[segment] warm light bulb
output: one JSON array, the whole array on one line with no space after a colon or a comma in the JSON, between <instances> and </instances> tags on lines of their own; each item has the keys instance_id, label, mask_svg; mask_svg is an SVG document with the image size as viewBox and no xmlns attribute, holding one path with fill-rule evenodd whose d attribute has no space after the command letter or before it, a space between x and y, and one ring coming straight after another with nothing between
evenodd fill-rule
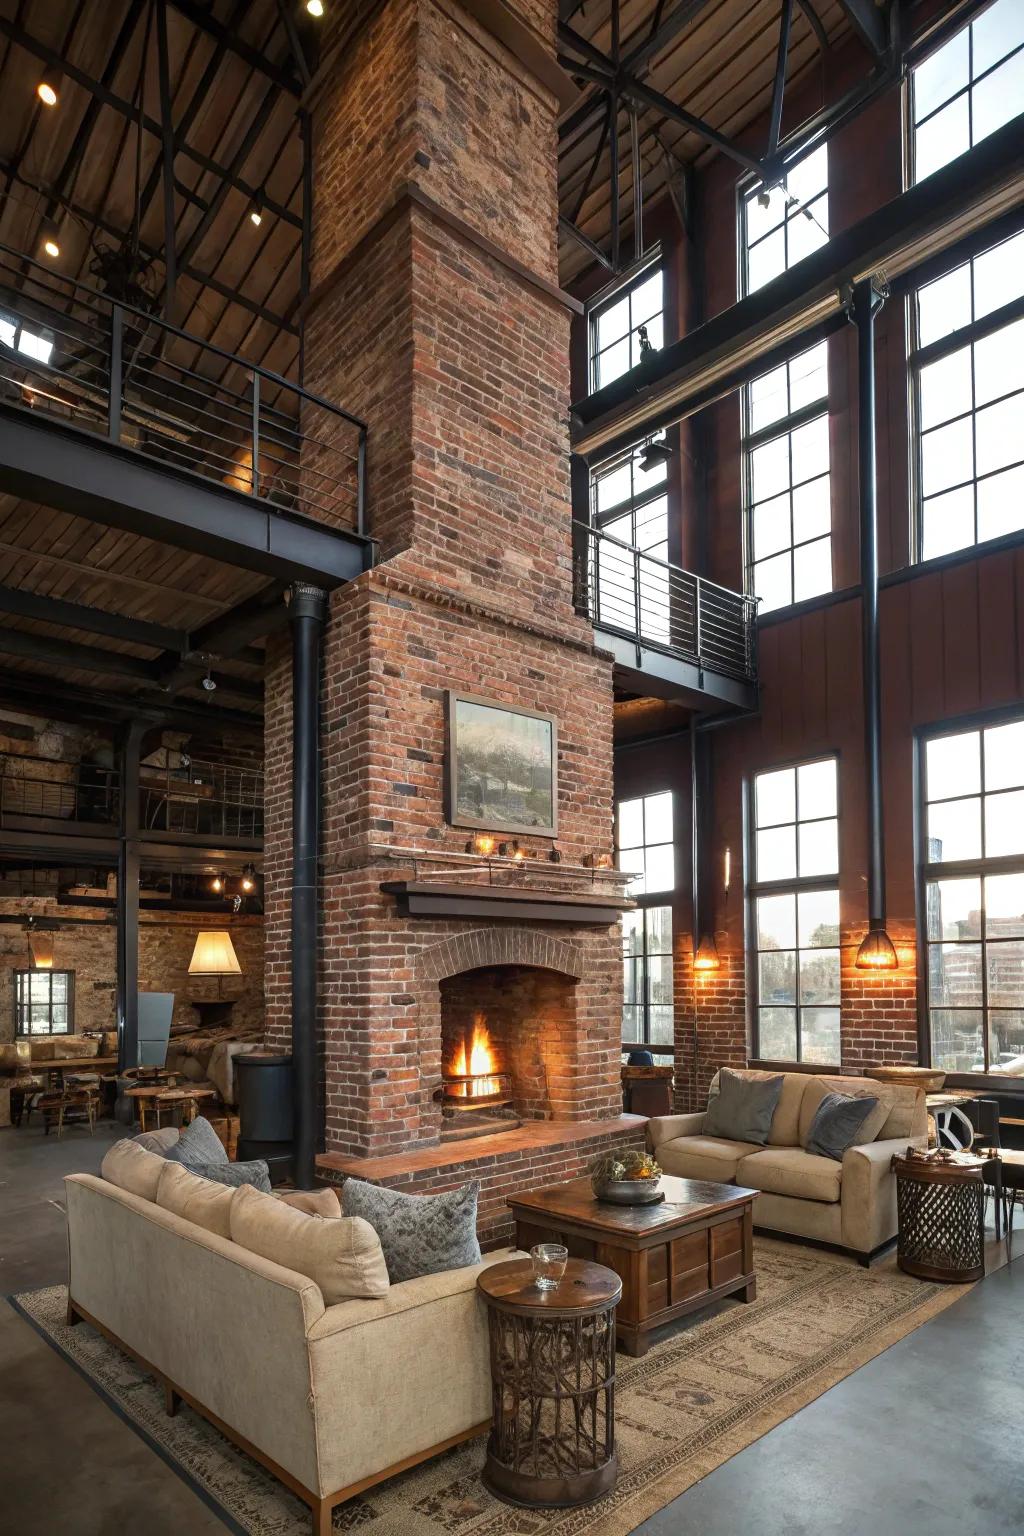
<instances>
[{"instance_id":1,"label":"warm light bulb","mask_svg":"<svg viewBox=\"0 0 1024 1536\"><path fill-rule=\"evenodd\" d=\"M897 970L899 963L895 948L884 926L871 927L859 946L855 961L855 967L859 969L880 970Z\"/></svg>"},{"instance_id":2,"label":"warm light bulb","mask_svg":"<svg viewBox=\"0 0 1024 1536\"><path fill-rule=\"evenodd\" d=\"M56 90L52 84L43 78L38 84L36 90L37 96L42 103L48 107L55 107L58 101L58 95Z\"/></svg>"},{"instance_id":3,"label":"warm light bulb","mask_svg":"<svg viewBox=\"0 0 1024 1536\"><path fill-rule=\"evenodd\" d=\"M323 0L306 0L306 9L309 14L316 18L321 18L324 13L324 9Z\"/></svg>"},{"instance_id":4,"label":"warm light bulb","mask_svg":"<svg viewBox=\"0 0 1024 1536\"><path fill-rule=\"evenodd\" d=\"M693 964L694 971L711 971L719 969L721 963L716 944L713 938L706 937L701 939L694 955Z\"/></svg>"},{"instance_id":5,"label":"warm light bulb","mask_svg":"<svg viewBox=\"0 0 1024 1536\"><path fill-rule=\"evenodd\" d=\"M254 889L254 881L248 876L243 876L241 883L241 887L244 892L249 893Z\"/></svg>"},{"instance_id":6,"label":"warm light bulb","mask_svg":"<svg viewBox=\"0 0 1024 1536\"><path fill-rule=\"evenodd\" d=\"M44 241L43 246L44 252L53 259L57 259L60 254L60 248L58 242L52 237L47 237Z\"/></svg>"},{"instance_id":7,"label":"warm light bulb","mask_svg":"<svg viewBox=\"0 0 1024 1536\"><path fill-rule=\"evenodd\" d=\"M258 207L253 207L250 211L249 217L254 226L259 227L262 222L262 214Z\"/></svg>"},{"instance_id":8,"label":"warm light bulb","mask_svg":"<svg viewBox=\"0 0 1024 1536\"><path fill-rule=\"evenodd\" d=\"M224 883L223 878L218 875L214 877L211 883L211 889L216 893L221 893L224 888Z\"/></svg>"}]
</instances>

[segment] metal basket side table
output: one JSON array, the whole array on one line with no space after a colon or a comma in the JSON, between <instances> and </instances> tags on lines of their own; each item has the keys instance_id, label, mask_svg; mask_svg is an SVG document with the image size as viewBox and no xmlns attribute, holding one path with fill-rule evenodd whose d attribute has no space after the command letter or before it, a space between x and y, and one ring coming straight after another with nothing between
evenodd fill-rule
<instances>
[{"instance_id":1,"label":"metal basket side table","mask_svg":"<svg viewBox=\"0 0 1024 1536\"><path fill-rule=\"evenodd\" d=\"M527 1507L570 1507L598 1500L614 1489L618 1471L614 1429L614 1396L616 1357L614 1309L621 1296L622 1282L613 1271L586 1261L570 1260L558 1289L542 1293L535 1285L529 1260L492 1266L481 1274L477 1283L487 1302L492 1383L492 1424L482 1478L487 1488L502 1500Z\"/></svg>"},{"instance_id":2,"label":"metal basket side table","mask_svg":"<svg viewBox=\"0 0 1024 1536\"><path fill-rule=\"evenodd\" d=\"M898 1264L903 1271L918 1278L940 1282L969 1283L984 1277L984 1159L963 1155L954 1162L925 1161L896 1157L893 1162L896 1177L899 1225Z\"/></svg>"}]
</instances>

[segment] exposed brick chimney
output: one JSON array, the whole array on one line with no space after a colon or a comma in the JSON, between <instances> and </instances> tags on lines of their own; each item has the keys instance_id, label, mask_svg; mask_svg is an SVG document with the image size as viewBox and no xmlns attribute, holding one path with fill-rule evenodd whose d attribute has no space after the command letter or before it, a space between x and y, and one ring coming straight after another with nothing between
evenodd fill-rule
<instances>
[{"instance_id":1,"label":"exposed brick chimney","mask_svg":"<svg viewBox=\"0 0 1024 1536\"><path fill-rule=\"evenodd\" d=\"M520 836L530 858L518 877L529 888L612 847L612 668L573 609L568 440L569 330L572 302L556 288L556 99L550 88L556 17L554 0L518 0L508 8L514 52L456 0L384 0L337 20L314 99L315 222L306 350L307 385L367 419L370 528L384 557L376 569L333 595L326 639L324 686L322 1014L328 1150L364 1158L439 1142L440 980L461 969L535 964L561 970L572 1002L572 1050L561 1060L558 1100L572 1119L605 1123L620 1110L621 952L618 926L402 917L381 884L423 875L470 879L465 855L468 833L445 822L445 690L457 689L558 717L560 867L546 862L553 839ZM287 1039L287 683L284 657L268 679L268 1004L271 1038Z\"/></svg>"}]
</instances>

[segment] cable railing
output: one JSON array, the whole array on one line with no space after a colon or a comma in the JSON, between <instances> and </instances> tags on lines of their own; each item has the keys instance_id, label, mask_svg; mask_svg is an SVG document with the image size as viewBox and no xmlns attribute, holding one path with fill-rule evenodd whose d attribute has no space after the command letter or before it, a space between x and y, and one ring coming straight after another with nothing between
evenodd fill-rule
<instances>
[{"instance_id":1,"label":"cable railing","mask_svg":"<svg viewBox=\"0 0 1024 1536\"><path fill-rule=\"evenodd\" d=\"M646 646L691 662L701 668L744 681L756 681L756 598L720 586L591 526L577 522L578 544L574 569L575 605L594 625Z\"/></svg>"},{"instance_id":2,"label":"cable railing","mask_svg":"<svg viewBox=\"0 0 1024 1536\"><path fill-rule=\"evenodd\" d=\"M345 410L269 371L67 277L0 243L0 399L142 453L153 460L330 526L365 534L365 424Z\"/></svg>"},{"instance_id":3,"label":"cable railing","mask_svg":"<svg viewBox=\"0 0 1024 1536\"><path fill-rule=\"evenodd\" d=\"M262 768L246 768L191 757L180 766L157 768L144 765L140 770L140 821L144 830L257 839L264 834L264 776Z\"/></svg>"},{"instance_id":4,"label":"cable railing","mask_svg":"<svg viewBox=\"0 0 1024 1536\"><path fill-rule=\"evenodd\" d=\"M40 820L112 825L117 823L119 808L119 776L115 770L97 763L67 762L28 755L12 755L0 758L0 824L6 827L37 824Z\"/></svg>"}]
</instances>

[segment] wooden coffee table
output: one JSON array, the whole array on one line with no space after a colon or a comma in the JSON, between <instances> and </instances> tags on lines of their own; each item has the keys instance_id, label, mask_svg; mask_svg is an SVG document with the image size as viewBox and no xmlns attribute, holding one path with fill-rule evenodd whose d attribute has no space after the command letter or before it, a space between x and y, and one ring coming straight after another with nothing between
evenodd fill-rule
<instances>
[{"instance_id":1,"label":"wooden coffee table","mask_svg":"<svg viewBox=\"0 0 1024 1536\"><path fill-rule=\"evenodd\" d=\"M619 1346L632 1355L645 1354L652 1330L717 1300L736 1295L746 1302L755 1300L756 1282L753 1267L752 1208L758 1191L737 1186L662 1176L663 1203L643 1206L620 1206L596 1200L588 1178L513 1196L508 1202L516 1219L516 1245L526 1251L539 1242L563 1242L572 1257L596 1262L617 1272L624 1286L616 1317Z\"/></svg>"}]
</instances>

